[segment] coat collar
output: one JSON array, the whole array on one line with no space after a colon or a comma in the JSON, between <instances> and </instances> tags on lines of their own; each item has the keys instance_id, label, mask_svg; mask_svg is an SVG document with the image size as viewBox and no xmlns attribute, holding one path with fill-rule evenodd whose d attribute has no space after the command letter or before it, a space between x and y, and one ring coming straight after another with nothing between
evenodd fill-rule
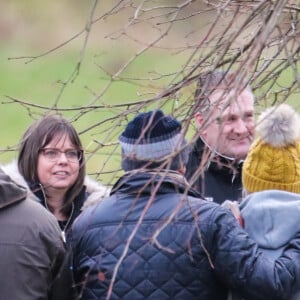
<instances>
[{"instance_id":1,"label":"coat collar","mask_svg":"<svg viewBox=\"0 0 300 300\"><path fill-rule=\"evenodd\" d=\"M134 170L124 174L116 183L112 189L111 194L112 195L119 192L131 194L151 194L155 192L155 191L160 194L171 193L180 193L199 198L202 198L200 194L192 188L186 180L184 176L177 172L164 170Z\"/></svg>"},{"instance_id":2,"label":"coat collar","mask_svg":"<svg viewBox=\"0 0 300 300\"><path fill-rule=\"evenodd\" d=\"M211 148L199 137L195 144L193 151L197 157L201 160L204 156L207 161L206 160L205 170L209 169L213 171L222 172L224 172L224 174L235 174L241 172L242 164L243 164L243 160L238 160L220 154L220 153L216 152L212 152Z\"/></svg>"}]
</instances>

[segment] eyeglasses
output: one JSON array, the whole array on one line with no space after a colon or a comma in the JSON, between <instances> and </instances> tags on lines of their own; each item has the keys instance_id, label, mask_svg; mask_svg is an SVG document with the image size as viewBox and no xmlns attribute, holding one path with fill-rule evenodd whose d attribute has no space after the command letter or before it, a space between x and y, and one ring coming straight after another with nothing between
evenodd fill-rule
<instances>
[{"instance_id":1,"label":"eyeglasses","mask_svg":"<svg viewBox=\"0 0 300 300\"><path fill-rule=\"evenodd\" d=\"M82 151L80 151L73 149L62 151L58 149L54 148L43 148L38 151L42 153L44 157L50 161L56 162L60 157L62 153L65 154L66 157L68 161L73 162L77 162L81 160L82 156Z\"/></svg>"}]
</instances>

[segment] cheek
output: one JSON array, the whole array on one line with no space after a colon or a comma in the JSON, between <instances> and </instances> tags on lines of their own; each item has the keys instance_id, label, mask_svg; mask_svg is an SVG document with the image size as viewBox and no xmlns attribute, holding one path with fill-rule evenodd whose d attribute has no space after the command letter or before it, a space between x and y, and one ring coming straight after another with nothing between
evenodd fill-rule
<instances>
[{"instance_id":1,"label":"cheek","mask_svg":"<svg viewBox=\"0 0 300 300\"><path fill-rule=\"evenodd\" d=\"M48 165L47 164L41 157L39 157L37 163L37 175L40 182L43 183L45 180L47 176Z\"/></svg>"},{"instance_id":2,"label":"cheek","mask_svg":"<svg viewBox=\"0 0 300 300\"><path fill-rule=\"evenodd\" d=\"M235 125L225 124L223 124L223 125L219 127L218 131L215 132L217 132L216 136L217 134L217 139L222 139L222 138L224 139L225 138L233 132L235 128Z\"/></svg>"},{"instance_id":3,"label":"cheek","mask_svg":"<svg viewBox=\"0 0 300 300\"><path fill-rule=\"evenodd\" d=\"M253 137L255 132L255 122L250 122L246 124L249 134Z\"/></svg>"},{"instance_id":4,"label":"cheek","mask_svg":"<svg viewBox=\"0 0 300 300\"><path fill-rule=\"evenodd\" d=\"M41 177L43 177L44 170L46 169L45 166L43 159L40 157L39 156L37 163L37 175L40 181L41 181Z\"/></svg>"},{"instance_id":5,"label":"cheek","mask_svg":"<svg viewBox=\"0 0 300 300\"><path fill-rule=\"evenodd\" d=\"M253 134L254 132L255 126L255 122L253 121L248 124L249 132L250 130Z\"/></svg>"},{"instance_id":6,"label":"cheek","mask_svg":"<svg viewBox=\"0 0 300 300\"><path fill-rule=\"evenodd\" d=\"M72 171L71 169L73 181L75 182L79 174L79 172L80 168L79 163L73 166L72 167Z\"/></svg>"}]
</instances>

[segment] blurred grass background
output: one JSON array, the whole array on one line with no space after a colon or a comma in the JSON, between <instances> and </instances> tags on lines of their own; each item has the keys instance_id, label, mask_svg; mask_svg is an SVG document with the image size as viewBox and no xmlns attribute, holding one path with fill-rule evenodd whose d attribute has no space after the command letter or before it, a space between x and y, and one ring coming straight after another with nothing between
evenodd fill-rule
<instances>
[{"instance_id":1,"label":"blurred grass background","mask_svg":"<svg viewBox=\"0 0 300 300\"><path fill-rule=\"evenodd\" d=\"M7 60L10 54L9 50L0 50L0 67L1 71L0 80L1 106L0 117L1 139L0 143L1 147L0 157L1 163L7 162L16 157L16 151L4 151L9 148L13 148L18 142L25 130L44 110L37 109L38 115L34 116L28 113L27 107L12 102L7 96L13 97L25 102L31 102L43 106L50 106L59 93L61 88L60 80L63 80L69 76L74 68L76 61L77 55L76 51L69 51L60 56L51 56L41 61L25 64L18 60ZM78 77L72 85L67 88L60 106L68 108L84 105L93 97L92 91L99 91L109 81L96 65L84 64ZM125 103L136 97L137 87L129 83L119 82L115 82L105 94L102 100L103 104L110 104ZM85 118L82 118L78 121L73 124L79 132L89 124L93 124L109 117L111 110L108 106L107 109L99 109L87 114ZM159 61L160 67L166 70L175 63L170 58L166 57L162 59L161 55L153 55L135 64L136 72L137 77L139 73L139 69L145 70L148 66L152 66ZM86 148L91 143L91 138L88 134L80 136ZM108 64L114 64L116 54L110 53L106 62ZM76 112L62 112L66 117L72 118ZM87 165L89 173L95 171L91 165L95 165L95 161Z\"/></svg>"},{"instance_id":2,"label":"blurred grass background","mask_svg":"<svg viewBox=\"0 0 300 300\"><path fill-rule=\"evenodd\" d=\"M17 1L13 4L1 2L0 7L2 18L0 22L0 32L2 41L0 49L0 95L1 99L0 122L1 133L0 148L0 163L8 163L18 155L15 150L22 135L28 126L47 110L38 107L33 109L19 103L14 103L9 97L15 98L24 103L29 102L39 106L51 106L60 95L64 82L70 77L78 61L83 41L77 41L33 61L23 57L39 55L58 45L68 39L83 27L87 17L91 1L87 1L87 5L83 6L82 1L75 1L78 6L73 6L73 1L66 1L58 10L58 5L46 0L43 5L38 1L31 1L26 5L21 1ZM65 88L58 104L59 109L69 109L87 105L106 85L110 83L111 79L99 65L112 73L120 68L132 53L131 47L115 42L110 43L98 41L94 36L85 54L79 74L74 81ZM109 107L114 104L130 102L140 97L136 94L142 90L142 86L136 86L129 81L113 82L97 104L107 105L106 108L93 110L73 123L76 129L80 132L90 125L97 123L118 112ZM144 55L142 59L137 59L130 66L123 75L135 78L146 78L148 68L163 73L171 72L179 66L178 56L174 57L158 52L150 55ZM112 170L118 169L120 165L120 155L119 151L107 161L114 151L107 147L101 152L88 156L87 171L93 173L103 172L97 178L108 183L114 175L105 173L103 169ZM82 134L81 138L88 153L93 152L96 146L93 140L93 134L96 140L104 138L106 129L98 128L91 134ZM70 119L76 118L78 111L63 111L63 115ZM117 141L117 131L111 139ZM112 149L117 148L112 144Z\"/></svg>"},{"instance_id":3,"label":"blurred grass background","mask_svg":"<svg viewBox=\"0 0 300 300\"><path fill-rule=\"evenodd\" d=\"M68 118L74 121L74 125L79 132L88 155L87 171L108 184L114 176L108 172L118 169L120 165L120 152L116 143L118 134L125 124L122 120L100 125L87 131L85 129L125 110L126 106L112 107L113 104L122 104L140 101L151 93L156 94L168 85L176 71L184 64L193 48L186 45L185 52L181 47L183 42L180 38L188 35L193 40L200 40L199 32L193 38L193 29L200 26L204 35L207 27L206 22L214 12L207 12L207 17L192 19L187 22L180 22L162 47L137 57L122 73L123 81L113 80L109 75L118 71L141 47L135 40L118 32L127 22L129 12L125 10L98 23L93 26L78 76L63 89L63 84L74 71L80 57L84 41L84 34L44 56L42 54L62 44L84 29L94 1L90 0L41 1L37 0L16 0L0 2L0 71L0 99L1 103L0 118L1 137L0 144L0 163L6 163L16 157L16 146L26 128L58 100L57 107L65 109L62 113ZM296 76L288 68L279 81L280 85L285 86ZM151 40L153 33L143 27L137 27L139 39ZM78 110L70 109L94 103L103 107L89 110L80 116ZM97 15L109 10L117 1L113 1L98 4ZM289 101L299 108L298 93L290 96ZM27 102L40 106L33 109L20 102ZM111 144L96 152L97 147L102 144ZM168 50L168 43L174 45L175 52ZM193 94L192 85L188 90L189 96ZM95 102L95 100L104 89L105 93ZM13 102L9 97L19 99L18 103ZM42 56L31 61L30 56ZM167 105L172 106L175 102L169 101ZM117 128L113 132L110 127ZM165 3L175 3L170 0Z\"/></svg>"}]
</instances>

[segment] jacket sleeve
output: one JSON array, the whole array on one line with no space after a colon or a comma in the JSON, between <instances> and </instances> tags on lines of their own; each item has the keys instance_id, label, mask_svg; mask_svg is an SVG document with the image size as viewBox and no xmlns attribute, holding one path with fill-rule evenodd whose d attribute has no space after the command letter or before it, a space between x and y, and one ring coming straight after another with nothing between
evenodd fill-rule
<instances>
[{"instance_id":1,"label":"jacket sleeve","mask_svg":"<svg viewBox=\"0 0 300 300\"><path fill-rule=\"evenodd\" d=\"M269 259L266 254L262 254L257 245L247 234L228 210L221 207L217 207L214 212L209 223L210 233L208 240L212 264L217 276L228 286L235 289L247 299L270 299L274 300L279 299L289 299L295 288L299 288L300 278L300 232L288 245L280 257L276 260Z\"/></svg>"},{"instance_id":2,"label":"jacket sleeve","mask_svg":"<svg viewBox=\"0 0 300 300\"><path fill-rule=\"evenodd\" d=\"M54 271L53 269L53 283L51 287L49 299L52 300L73 300L77 299L75 287L73 277L73 273L71 268L72 264L72 253L69 249L66 253L58 253L58 259L56 262L56 266Z\"/></svg>"},{"instance_id":3,"label":"jacket sleeve","mask_svg":"<svg viewBox=\"0 0 300 300\"><path fill-rule=\"evenodd\" d=\"M41 241L47 248L48 255L51 262L50 272L51 274L51 279L49 284L48 300L71 300L75 299L73 276L71 266L72 257L71 256L71 251L67 250L67 246L63 243L58 225L55 220L54 226L49 230L40 234Z\"/></svg>"}]
</instances>

